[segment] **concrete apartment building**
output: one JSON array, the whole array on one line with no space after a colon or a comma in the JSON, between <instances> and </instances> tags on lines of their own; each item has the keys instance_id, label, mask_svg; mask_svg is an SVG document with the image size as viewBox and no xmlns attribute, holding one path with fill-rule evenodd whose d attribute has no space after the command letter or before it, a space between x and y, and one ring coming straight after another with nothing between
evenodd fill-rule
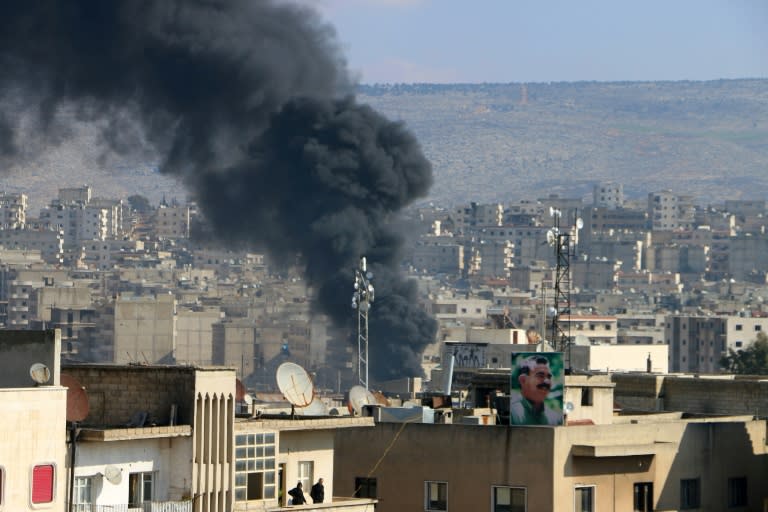
<instances>
[{"instance_id":1,"label":"concrete apartment building","mask_svg":"<svg viewBox=\"0 0 768 512\"><path fill-rule=\"evenodd\" d=\"M114 325L114 363L120 364L137 363L173 363L175 358L176 318L175 312L176 302L172 294L162 294L155 296L138 296L120 295L115 302Z\"/></svg>"},{"instance_id":2,"label":"concrete apartment building","mask_svg":"<svg viewBox=\"0 0 768 512\"><path fill-rule=\"evenodd\" d=\"M0 331L0 404L2 404L3 420L0 424L0 488L0 509L17 512L45 510L64 511L68 476L66 457L67 453L65 420L67 389L60 386L60 342L55 332L50 330L45 332ZM30 371L34 364L43 364L47 370L38 371L39 383L33 380Z\"/></svg>"},{"instance_id":3,"label":"concrete apartment building","mask_svg":"<svg viewBox=\"0 0 768 512\"><path fill-rule=\"evenodd\" d=\"M154 222L154 230L155 234L158 238L175 239L182 239L189 238L190 232L190 208L188 205L180 206L170 206L162 205L155 211Z\"/></svg>"},{"instance_id":4,"label":"concrete apartment building","mask_svg":"<svg viewBox=\"0 0 768 512\"><path fill-rule=\"evenodd\" d=\"M601 207L609 209L614 209L624 207L624 195L623 184L612 182L606 182L604 183L599 183L594 185L593 190L593 205L596 207Z\"/></svg>"},{"instance_id":5,"label":"concrete apartment building","mask_svg":"<svg viewBox=\"0 0 768 512\"><path fill-rule=\"evenodd\" d=\"M412 257L412 264L416 270L436 274L461 275L464 269L464 246L459 243L455 237L446 235L424 235L420 239L418 244L414 247Z\"/></svg>"},{"instance_id":6,"label":"concrete apartment building","mask_svg":"<svg viewBox=\"0 0 768 512\"><path fill-rule=\"evenodd\" d=\"M335 490L379 499L378 511L468 510L570 511L633 510L763 510L768 494L762 483L768 471L765 421L746 416L685 418L679 412L635 413L628 409L614 416L614 386L609 376L567 376L565 401L572 404L567 426L520 426L378 422L374 429L358 429L336 435ZM622 400L631 401L632 389L622 391Z\"/></svg>"},{"instance_id":7,"label":"concrete apartment building","mask_svg":"<svg viewBox=\"0 0 768 512\"><path fill-rule=\"evenodd\" d=\"M28 195L21 193L12 193L0 192L0 229L6 230L21 229L25 228L26 218L26 211L28 203Z\"/></svg>"},{"instance_id":8,"label":"concrete apartment building","mask_svg":"<svg viewBox=\"0 0 768 512\"><path fill-rule=\"evenodd\" d=\"M19 250L38 251L43 261L53 264L62 264L64 256L64 231L56 227L50 227L36 222L27 224L24 228L10 229L0 229L0 246L6 249L13 250Z\"/></svg>"},{"instance_id":9,"label":"concrete apartment building","mask_svg":"<svg viewBox=\"0 0 768 512\"><path fill-rule=\"evenodd\" d=\"M0 428L4 441L0 446L0 506L2 510L25 511L147 510L169 512L224 512L254 510L287 510L287 490L301 480L308 489L319 477L326 481L323 510L357 512L369 511L376 500L346 498L334 489L334 441L336 432L358 428L373 428L372 418L344 417L309 418L269 417L251 414L235 419L235 405L239 398L234 369L145 365L106 365L84 364L59 366L57 333L50 331L3 331L0 335L0 394L5 412L11 414ZM32 363L43 363L48 367L47 380L36 385L29 376ZM73 431L71 420L79 422Z\"/></svg>"},{"instance_id":10,"label":"concrete apartment building","mask_svg":"<svg viewBox=\"0 0 768 512\"><path fill-rule=\"evenodd\" d=\"M666 343L670 346L670 371L678 372L702 373L706 374L721 373L720 359L731 350L737 351L745 349L752 345L760 332L768 333L768 317L733 316L733 315L723 316L668 315L666 319L665 334Z\"/></svg>"}]
</instances>

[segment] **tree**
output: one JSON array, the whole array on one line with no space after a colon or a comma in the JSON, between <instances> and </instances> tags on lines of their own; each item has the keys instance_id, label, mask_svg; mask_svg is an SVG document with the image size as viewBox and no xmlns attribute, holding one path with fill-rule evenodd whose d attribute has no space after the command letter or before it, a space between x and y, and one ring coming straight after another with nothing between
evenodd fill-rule
<instances>
[{"instance_id":1,"label":"tree","mask_svg":"<svg viewBox=\"0 0 768 512\"><path fill-rule=\"evenodd\" d=\"M755 375L768 374L768 335L760 331L752 345L745 349L736 351L729 349L728 355L722 357L720 363L723 368L732 373L745 375L743 374Z\"/></svg>"},{"instance_id":2,"label":"tree","mask_svg":"<svg viewBox=\"0 0 768 512\"><path fill-rule=\"evenodd\" d=\"M151 206L149 200L144 195L135 194L128 197L127 200L131 208L136 211L141 212L146 212L150 210Z\"/></svg>"}]
</instances>

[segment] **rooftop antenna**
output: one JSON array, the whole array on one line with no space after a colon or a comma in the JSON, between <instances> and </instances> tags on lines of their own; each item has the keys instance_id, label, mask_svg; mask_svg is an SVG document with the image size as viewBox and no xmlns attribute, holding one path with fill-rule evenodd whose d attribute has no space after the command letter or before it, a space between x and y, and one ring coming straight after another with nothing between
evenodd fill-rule
<instances>
[{"instance_id":1,"label":"rooftop antenna","mask_svg":"<svg viewBox=\"0 0 768 512\"><path fill-rule=\"evenodd\" d=\"M366 390L368 390L369 375L368 370L368 315L370 307L374 300L374 288L371 282L373 274L367 270L367 263L364 255L360 260L360 266L355 271L354 290L352 298L352 308L358 310L358 374L359 384Z\"/></svg>"},{"instance_id":2,"label":"rooftop antenna","mask_svg":"<svg viewBox=\"0 0 768 512\"><path fill-rule=\"evenodd\" d=\"M551 339L556 351L563 352L566 359L566 368L570 373L570 321L566 327L560 322L562 315L571 315L570 292L570 270L571 236L570 232L561 232L560 227L561 210L550 207L549 212L553 220L553 228L547 234L547 240L555 249L556 267L554 293L554 304L551 319Z\"/></svg>"}]
</instances>

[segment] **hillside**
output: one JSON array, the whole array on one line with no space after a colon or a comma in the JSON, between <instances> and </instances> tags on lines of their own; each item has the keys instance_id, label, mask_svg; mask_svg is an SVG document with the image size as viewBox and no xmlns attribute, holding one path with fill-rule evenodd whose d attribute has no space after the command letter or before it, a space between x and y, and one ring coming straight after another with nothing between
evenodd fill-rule
<instances>
[{"instance_id":1,"label":"hillside","mask_svg":"<svg viewBox=\"0 0 768 512\"><path fill-rule=\"evenodd\" d=\"M436 180L429 199L446 205L469 200L503 202L555 193L570 197L588 197L595 182L606 180L623 181L628 197L643 197L648 191L668 188L706 203L731 198L765 198L768 187L768 80L754 79L701 82L662 82L498 84L431 84L360 86L359 99L395 119L403 120L415 132L434 167ZM114 197L140 193L157 202L164 195L185 198L184 188L159 174L146 157L105 155L97 126L73 126L59 141L38 141L23 147L24 159L0 162L4 174L0 189L28 191L34 211L55 194L58 187L90 183L98 196Z\"/></svg>"},{"instance_id":2,"label":"hillside","mask_svg":"<svg viewBox=\"0 0 768 512\"><path fill-rule=\"evenodd\" d=\"M607 179L622 182L629 197L641 197L650 191L668 188L707 203L729 198L765 198L768 184L768 80L726 80L707 82L659 82L511 84L362 86L359 98L390 116L405 121L417 135L435 168L436 181L431 198L442 203L462 202L470 198L480 201L506 201L555 193L570 197L589 196L593 183Z\"/></svg>"}]
</instances>

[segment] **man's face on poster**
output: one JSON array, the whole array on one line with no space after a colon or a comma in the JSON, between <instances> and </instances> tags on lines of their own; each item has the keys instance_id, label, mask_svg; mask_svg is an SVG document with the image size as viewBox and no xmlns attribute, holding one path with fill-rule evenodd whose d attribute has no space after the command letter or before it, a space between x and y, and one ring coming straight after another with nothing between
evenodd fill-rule
<instances>
[{"instance_id":1,"label":"man's face on poster","mask_svg":"<svg viewBox=\"0 0 768 512\"><path fill-rule=\"evenodd\" d=\"M552 384L552 374L548 363L545 359L544 362L538 361L534 364L528 366L530 372L519 375L519 379L522 395L531 402L536 404L543 403L549 394Z\"/></svg>"}]
</instances>

